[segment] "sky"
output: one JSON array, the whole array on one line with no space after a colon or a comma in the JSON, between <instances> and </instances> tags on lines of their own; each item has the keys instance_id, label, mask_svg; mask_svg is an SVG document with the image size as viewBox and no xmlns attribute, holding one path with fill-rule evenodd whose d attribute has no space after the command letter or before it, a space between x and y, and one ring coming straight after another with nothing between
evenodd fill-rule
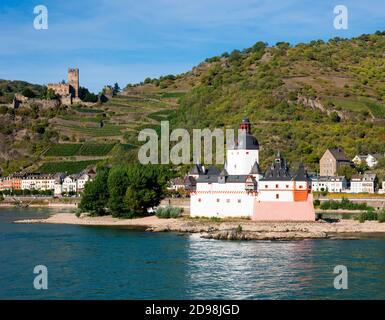
<instances>
[{"instance_id":1,"label":"sky","mask_svg":"<svg viewBox=\"0 0 385 320\"><path fill-rule=\"evenodd\" d=\"M209 57L252 46L256 41L263 41L273 45L281 40L293 44L320 39L327 40L336 36L348 38L385 29L385 0L379 0L235 0L48 0L0 0L0 79L21 80L41 84L66 80L68 67L78 67L80 71L80 85L98 93L104 85L118 82L122 88L129 83L138 83L146 78L185 72ZM345 5L348 10L348 30L335 30L333 22L336 15L332 11L336 5ZM48 11L48 30L35 30L33 23L37 15L33 12L36 5L45 5Z\"/></svg>"}]
</instances>

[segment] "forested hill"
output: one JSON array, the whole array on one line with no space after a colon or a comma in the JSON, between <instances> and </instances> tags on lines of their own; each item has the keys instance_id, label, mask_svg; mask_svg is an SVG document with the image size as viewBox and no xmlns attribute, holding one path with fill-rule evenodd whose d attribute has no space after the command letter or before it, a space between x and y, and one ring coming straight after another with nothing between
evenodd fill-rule
<instances>
[{"instance_id":1,"label":"forested hill","mask_svg":"<svg viewBox=\"0 0 385 320\"><path fill-rule=\"evenodd\" d=\"M236 127L243 116L248 116L253 124L253 132L260 142L262 165L267 166L278 148L292 161L301 159L311 168L316 170L319 159L327 147L342 146L351 158L357 153L368 152L376 152L385 153L385 31L350 39L334 38L327 42L319 40L293 46L283 41L270 47L262 42L258 42L250 48L238 50L208 59L191 71L175 77L169 76L158 79L147 79L139 88L159 87L163 90L186 90L186 94L180 100L180 109L173 121L174 126L192 128ZM127 90L138 90L138 86Z\"/></svg>"},{"instance_id":2,"label":"forested hill","mask_svg":"<svg viewBox=\"0 0 385 320\"><path fill-rule=\"evenodd\" d=\"M260 41L248 49L237 50L207 59L190 71L179 75L169 75L154 79L147 78L143 83L127 86L123 92L90 106L81 105L45 107L43 101L34 101L29 107L24 106L14 109L9 105L16 92L31 97L44 97L44 87L20 81L0 80L0 174L5 175L18 170L33 171L47 169L54 171L64 170L58 163L70 162L76 169L86 161L124 163L137 160L138 133L142 128L159 127L160 121L169 119L173 128L236 128L243 117L248 116L252 123L252 131L259 141L261 148L261 163L264 170L270 163L278 149L292 162L302 160L310 170L317 170L318 162L327 147L342 146L351 159L358 153L385 153L385 31L352 39L334 38L327 42L317 41L293 46L283 41L271 47ZM380 175L385 175L385 161L382 161L383 171Z\"/></svg>"}]
</instances>

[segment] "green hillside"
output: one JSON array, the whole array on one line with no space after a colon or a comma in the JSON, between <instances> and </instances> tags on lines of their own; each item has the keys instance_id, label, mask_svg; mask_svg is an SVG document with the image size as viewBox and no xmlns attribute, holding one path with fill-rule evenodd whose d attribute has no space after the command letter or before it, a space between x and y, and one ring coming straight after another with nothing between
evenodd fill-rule
<instances>
[{"instance_id":1,"label":"green hillside","mask_svg":"<svg viewBox=\"0 0 385 320\"><path fill-rule=\"evenodd\" d=\"M27 96L32 97L38 97L44 95L45 89L43 86L29 83L24 81L14 81L4 80L0 79L0 105L3 104L11 103L13 99L15 93L22 93Z\"/></svg>"},{"instance_id":2,"label":"green hillside","mask_svg":"<svg viewBox=\"0 0 385 320\"><path fill-rule=\"evenodd\" d=\"M319 41L293 46L282 42L270 48L260 41L250 48L211 58L205 61L206 68L199 76L200 82L181 98L180 108L173 118L173 127L201 128L205 127L216 128L227 127L235 129L242 118L247 115L253 124L253 132L260 142L262 165L266 167L277 150L281 150L290 161L301 160L305 162L310 169L317 169L319 159L327 147L342 146L349 156L353 157L356 153L371 152L385 153L385 32L378 32L372 35L365 35L349 40L336 38L327 42ZM174 86L183 81L183 77L168 85ZM192 73L186 73L184 77L189 78Z\"/></svg>"},{"instance_id":3,"label":"green hillside","mask_svg":"<svg viewBox=\"0 0 385 320\"><path fill-rule=\"evenodd\" d=\"M312 171L317 169L319 159L327 147L342 146L351 159L356 153L385 153L385 31L350 39L335 38L326 42L319 40L293 46L283 41L271 47L260 41L251 47L209 58L188 72L177 75L168 75L155 79L146 78L142 83L127 85L123 92L102 103L67 106L59 105L52 108L44 108L37 103L30 108L11 109L7 104L12 94L23 91L28 86L38 97L41 87L21 82L0 81L0 173L4 175L17 170L34 170L55 167L57 162L104 161L115 163L135 161L138 131L144 128L158 128L161 120L170 120L173 128L236 128L243 117L248 116L252 123L252 130L260 142L262 167L266 168L278 149L292 162L302 160Z\"/></svg>"},{"instance_id":4,"label":"green hillside","mask_svg":"<svg viewBox=\"0 0 385 320\"><path fill-rule=\"evenodd\" d=\"M104 103L71 106L59 105L47 108L36 99L31 106L14 109L7 105L0 105L0 138L2 142L0 149L0 174L6 175L12 172L21 170L32 171L50 171L56 168L62 168L57 164L63 160L67 169L69 162L75 162L69 171L73 171L81 167L103 161L114 162L125 161L133 161L136 157L137 134L142 127L156 127L161 120L168 119L177 106L178 98L165 96L161 93L153 94L129 94L125 92L119 95L111 97ZM21 93L19 90L13 93Z\"/></svg>"}]
</instances>

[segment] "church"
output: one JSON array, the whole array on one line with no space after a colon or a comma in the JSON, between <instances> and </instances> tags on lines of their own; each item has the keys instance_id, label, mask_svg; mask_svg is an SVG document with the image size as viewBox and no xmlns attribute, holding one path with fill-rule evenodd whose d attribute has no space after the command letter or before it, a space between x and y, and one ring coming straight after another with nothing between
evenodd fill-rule
<instances>
[{"instance_id":1,"label":"church","mask_svg":"<svg viewBox=\"0 0 385 320\"><path fill-rule=\"evenodd\" d=\"M235 142L227 151L226 162L221 172L214 165L207 169L199 164L194 165L186 181L190 194L190 216L195 217L216 217L220 218L231 217L247 217L257 221L315 221L315 214L312 196L310 192L308 176L303 165L300 165L296 173L290 172L288 164L279 152L270 167L264 173L259 167L259 144L257 140L251 133L251 125L249 119L245 117L240 124L240 129L245 131L244 139Z\"/></svg>"}]
</instances>

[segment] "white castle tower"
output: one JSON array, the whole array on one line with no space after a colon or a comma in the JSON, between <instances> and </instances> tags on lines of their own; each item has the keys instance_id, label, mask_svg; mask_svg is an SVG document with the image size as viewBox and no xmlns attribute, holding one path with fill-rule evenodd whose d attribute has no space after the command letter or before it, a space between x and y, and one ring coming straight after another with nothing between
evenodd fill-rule
<instances>
[{"instance_id":1,"label":"white castle tower","mask_svg":"<svg viewBox=\"0 0 385 320\"><path fill-rule=\"evenodd\" d=\"M240 130L243 130L243 137L240 137L233 147L227 149L227 157L226 170L229 175L247 175L251 173L253 167L259 167L259 145L257 139L251 135L251 126L250 122L248 118L244 118L240 125Z\"/></svg>"}]
</instances>

